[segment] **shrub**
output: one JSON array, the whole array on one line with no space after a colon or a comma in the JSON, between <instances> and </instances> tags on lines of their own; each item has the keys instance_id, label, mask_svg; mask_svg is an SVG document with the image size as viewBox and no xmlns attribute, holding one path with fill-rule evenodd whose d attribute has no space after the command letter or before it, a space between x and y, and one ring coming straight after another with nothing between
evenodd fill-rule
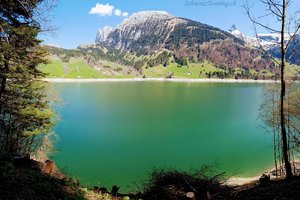
<instances>
[{"instance_id":1,"label":"shrub","mask_svg":"<svg viewBox=\"0 0 300 200\"><path fill-rule=\"evenodd\" d=\"M187 193L191 194L192 191L195 195L195 199L207 199L211 197L213 199L231 199L233 196L233 189L223 184L224 180L221 178L223 174L213 176L206 172L211 172L211 168L208 166L206 166L197 172L191 173L183 172L176 170L155 170L151 173L149 181L145 184L144 188L144 192L143 199L148 200L164 199L165 200L180 200L187 199Z\"/></svg>"}]
</instances>

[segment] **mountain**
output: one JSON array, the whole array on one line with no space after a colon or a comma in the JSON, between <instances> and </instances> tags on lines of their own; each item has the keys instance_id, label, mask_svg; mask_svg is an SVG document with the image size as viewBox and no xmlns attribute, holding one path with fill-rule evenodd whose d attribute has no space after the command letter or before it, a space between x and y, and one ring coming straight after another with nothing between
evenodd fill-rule
<instances>
[{"instance_id":1,"label":"mountain","mask_svg":"<svg viewBox=\"0 0 300 200\"><path fill-rule=\"evenodd\" d=\"M106 26L98 32L96 39L96 43L100 43L103 42L117 49L123 50L140 49L145 49L151 47L155 45L164 44L165 40L168 35L174 28L178 24L183 23L183 20L181 20L168 14L168 13L160 11L153 11L149 12L141 12L135 13L126 19L114 29L108 33ZM107 32L109 36L105 37L101 37L103 32Z\"/></svg>"},{"instance_id":2,"label":"mountain","mask_svg":"<svg viewBox=\"0 0 300 200\"><path fill-rule=\"evenodd\" d=\"M281 35L279 34L275 34L269 33L271 34L258 34L258 37L261 45L273 56L277 58L281 58L281 48L280 50ZM300 65L300 36L298 33L294 38L289 47L287 50L286 60L292 64ZM286 34L284 41L286 45L289 40L290 40L290 36Z\"/></svg>"},{"instance_id":3,"label":"mountain","mask_svg":"<svg viewBox=\"0 0 300 200\"><path fill-rule=\"evenodd\" d=\"M258 48L259 44L256 38L247 36L242 33L241 32L241 31L237 29L236 25L232 25L232 27L227 31L236 37L244 41L245 43Z\"/></svg>"},{"instance_id":4,"label":"mountain","mask_svg":"<svg viewBox=\"0 0 300 200\"><path fill-rule=\"evenodd\" d=\"M101 41L106 41L109 35L114 29L113 27L109 26L104 26L103 28L99 30L97 35L96 38L95 42L98 43L103 42Z\"/></svg>"},{"instance_id":5,"label":"mountain","mask_svg":"<svg viewBox=\"0 0 300 200\"><path fill-rule=\"evenodd\" d=\"M297 34L294 39L291 43L290 46L287 51L287 60L292 63L295 64L300 65L300 34Z\"/></svg>"},{"instance_id":6,"label":"mountain","mask_svg":"<svg viewBox=\"0 0 300 200\"><path fill-rule=\"evenodd\" d=\"M98 47L104 47L117 50L133 59L134 64L136 68L151 67L159 65L167 66L174 61L180 66L189 63L201 63L206 62L210 63L219 71L231 77L237 74L251 74L256 77L259 73L263 77L269 72L272 74L278 74L278 70L274 64L261 50L247 46L248 41L254 43L254 39L245 36L239 32L234 26L230 33L212 26L188 19L177 17L163 11L145 11L134 13L114 28L104 26L97 34L95 42ZM143 57L139 60L135 57ZM266 72L261 74L264 69Z\"/></svg>"},{"instance_id":7,"label":"mountain","mask_svg":"<svg viewBox=\"0 0 300 200\"><path fill-rule=\"evenodd\" d=\"M235 25L231 25L233 26L227 31L238 38L242 40L247 44L254 47L258 48L262 47L266 50L273 56L277 58L281 57L280 49L281 35L277 33L271 33L257 34L257 38L255 37L246 36L237 29ZM292 64L300 65L300 35L298 34L297 34L291 43L287 51L287 55L286 57L288 62ZM286 45L287 43L290 38L291 37L287 34L286 33L284 41Z\"/></svg>"},{"instance_id":8,"label":"mountain","mask_svg":"<svg viewBox=\"0 0 300 200\"><path fill-rule=\"evenodd\" d=\"M184 43L190 44L201 44L212 40L221 39L221 40L230 39L239 44L243 44L243 41L226 32L214 27L190 20L173 16L166 12L162 11L144 11L135 13L126 19L113 30L109 29L105 27L98 32L96 39L97 44L105 43L117 49L124 51L133 51L141 54L148 53L158 49L164 48L172 50L177 49ZM108 34L106 38L102 36Z\"/></svg>"},{"instance_id":9,"label":"mountain","mask_svg":"<svg viewBox=\"0 0 300 200\"><path fill-rule=\"evenodd\" d=\"M291 42L286 54L287 54L286 58L288 62L289 62L293 64L300 65L300 36L298 33L294 38L292 42ZM281 50L279 45L274 45L273 47L269 49L269 52L275 57L280 58L281 56Z\"/></svg>"},{"instance_id":10,"label":"mountain","mask_svg":"<svg viewBox=\"0 0 300 200\"><path fill-rule=\"evenodd\" d=\"M259 43L260 41L261 45L267 49L271 49L272 48L280 45L281 39L281 35L277 33L269 33L265 34L258 34L257 36L259 39ZM284 42L287 43L287 42L290 38L290 36L289 35L285 35L285 37Z\"/></svg>"},{"instance_id":11,"label":"mountain","mask_svg":"<svg viewBox=\"0 0 300 200\"><path fill-rule=\"evenodd\" d=\"M90 45L81 45L76 49L71 50L49 47L48 48L51 53L51 58L55 59L56 73L53 77L125 77L164 77L187 78L226 78L275 79L279 77L279 68L265 52L255 47L255 42L253 38L244 35L234 26L228 31L224 31L220 29L206 24L191 20L174 16L164 11L144 11L135 13L123 20L120 24L115 27L106 26L99 30L96 36L95 43ZM41 67L46 72L53 75L51 66ZM261 35L267 39L265 35Z\"/></svg>"},{"instance_id":12,"label":"mountain","mask_svg":"<svg viewBox=\"0 0 300 200\"><path fill-rule=\"evenodd\" d=\"M238 38L242 40L247 44L256 47L260 47L261 45L264 49L268 49L267 50L280 45L281 37L281 35L277 33L265 33L257 34L256 38L254 35L253 37L244 35L240 30L239 31L235 25L231 25L233 26L227 31ZM289 37L291 36L287 35L285 37L285 43L291 38Z\"/></svg>"}]
</instances>

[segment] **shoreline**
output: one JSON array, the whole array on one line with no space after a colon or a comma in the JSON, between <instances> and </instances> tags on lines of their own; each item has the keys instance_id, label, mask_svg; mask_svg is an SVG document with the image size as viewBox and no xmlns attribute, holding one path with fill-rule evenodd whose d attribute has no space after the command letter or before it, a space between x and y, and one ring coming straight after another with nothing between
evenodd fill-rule
<instances>
[{"instance_id":1,"label":"shoreline","mask_svg":"<svg viewBox=\"0 0 300 200\"><path fill-rule=\"evenodd\" d=\"M239 176L229 178L226 182L229 185L236 186L240 186L248 184L255 182L258 182L261 176L264 174L270 175L270 179L272 180L279 179L283 178L283 176L277 176L277 178L274 174L276 171L276 169L273 165L273 167L266 171L263 171L257 175L252 177L237 177ZM297 172L295 173L299 175L300 165L300 160L296 159L297 160L291 161L292 166L292 170L296 170ZM279 172L282 168L283 171L283 165L282 167L277 169Z\"/></svg>"},{"instance_id":2,"label":"shoreline","mask_svg":"<svg viewBox=\"0 0 300 200\"><path fill-rule=\"evenodd\" d=\"M247 178L237 177L229 178L226 182L227 185L236 186L240 186L252 183L253 182L259 181L260 176L254 176L256 177Z\"/></svg>"},{"instance_id":3,"label":"shoreline","mask_svg":"<svg viewBox=\"0 0 300 200\"><path fill-rule=\"evenodd\" d=\"M79 79L73 78L75 79L69 78L44 78L46 79L42 79L47 82L58 83L81 83L102 82L146 82L150 81L161 82L177 82L198 83L280 83L280 81L270 80L263 80L243 79L211 79L205 78L201 79L177 78L173 78L169 79L165 78L101 78Z\"/></svg>"}]
</instances>

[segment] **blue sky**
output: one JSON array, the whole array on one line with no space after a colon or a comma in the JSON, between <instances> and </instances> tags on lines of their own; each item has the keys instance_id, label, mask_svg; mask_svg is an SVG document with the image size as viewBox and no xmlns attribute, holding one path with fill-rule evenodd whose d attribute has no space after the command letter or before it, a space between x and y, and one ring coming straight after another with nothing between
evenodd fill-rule
<instances>
[{"instance_id":1,"label":"blue sky","mask_svg":"<svg viewBox=\"0 0 300 200\"><path fill-rule=\"evenodd\" d=\"M60 0L57 5L57 7L50 13L53 17L51 24L57 28L52 35L47 35L43 34L39 37L44 40L44 43L57 45L64 48L75 48L81 44L89 44L94 42L98 29L106 25L115 26L121 22L128 13L130 15L135 12L149 10L159 10L166 11L175 16L182 17L194 20L220 28L227 31L233 23L244 33L248 35L253 35L253 30L252 25L246 14L242 6L243 0ZM192 2L204 3L202 2L219 2L223 5L196 5ZM260 7L255 7L253 10L253 14L257 16L261 15L264 10ZM295 0L298 5L300 6L299 0ZM229 3L228 6L224 6L224 3Z\"/></svg>"}]
</instances>

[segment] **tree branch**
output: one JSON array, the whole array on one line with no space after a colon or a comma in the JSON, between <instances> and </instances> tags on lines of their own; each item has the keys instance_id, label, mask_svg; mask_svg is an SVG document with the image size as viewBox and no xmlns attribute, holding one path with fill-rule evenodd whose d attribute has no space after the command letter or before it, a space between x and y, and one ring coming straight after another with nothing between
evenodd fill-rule
<instances>
[{"instance_id":1,"label":"tree branch","mask_svg":"<svg viewBox=\"0 0 300 200\"><path fill-rule=\"evenodd\" d=\"M276 33L280 33L280 31L272 28L268 27L268 25L263 24L260 22L259 22L252 17L250 13L250 9L252 9L248 6L243 5L245 6L244 7L246 11L246 13L251 21L252 21L253 24L258 25L264 28L270 32Z\"/></svg>"},{"instance_id":2,"label":"tree branch","mask_svg":"<svg viewBox=\"0 0 300 200\"><path fill-rule=\"evenodd\" d=\"M300 23L296 28L293 34L290 38L285 48L285 51L287 51L287 50L290 45L292 41L295 37L297 33L300 29Z\"/></svg>"},{"instance_id":3,"label":"tree branch","mask_svg":"<svg viewBox=\"0 0 300 200\"><path fill-rule=\"evenodd\" d=\"M10 44L8 36L6 35L4 30L2 26L0 24L1 32L3 32L4 36L6 40L7 44Z\"/></svg>"}]
</instances>

